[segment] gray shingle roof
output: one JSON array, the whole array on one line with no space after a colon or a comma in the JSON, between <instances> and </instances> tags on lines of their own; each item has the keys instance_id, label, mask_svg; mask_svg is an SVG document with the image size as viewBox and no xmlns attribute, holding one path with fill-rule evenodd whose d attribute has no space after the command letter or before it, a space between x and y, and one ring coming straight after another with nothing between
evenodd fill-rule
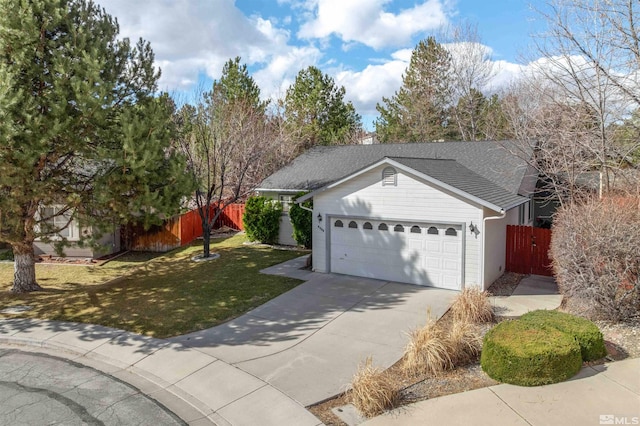
<instances>
[{"instance_id":1,"label":"gray shingle roof","mask_svg":"<svg viewBox=\"0 0 640 426\"><path fill-rule=\"evenodd\" d=\"M389 158L416 171L436 179L465 193L478 198L503 209L507 209L527 201L527 198L522 197L510 192L463 166L454 160L408 158L398 157Z\"/></svg>"},{"instance_id":2,"label":"gray shingle roof","mask_svg":"<svg viewBox=\"0 0 640 426\"><path fill-rule=\"evenodd\" d=\"M483 142L448 142L393 144L333 146L317 146L305 152L286 166L263 181L259 190L315 190L332 183L385 158L400 157L418 159L440 159L453 160L460 165L513 195L518 194L527 170L527 161L521 157L532 156L527 150L521 151L525 155L515 155L510 151L515 151L516 143L507 141L498 142L492 141Z\"/></svg>"}]
</instances>

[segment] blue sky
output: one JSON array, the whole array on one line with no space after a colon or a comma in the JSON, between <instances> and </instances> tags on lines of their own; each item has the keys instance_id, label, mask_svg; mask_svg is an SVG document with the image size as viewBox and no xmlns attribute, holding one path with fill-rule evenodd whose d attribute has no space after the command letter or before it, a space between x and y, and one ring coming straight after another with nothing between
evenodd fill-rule
<instances>
[{"instance_id":1,"label":"blue sky","mask_svg":"<svg viewBox=\"0 0 640 426\"><path fill-rule=\"evenodd\" d=\"M477 24L482 43L490 49L496 65L495 88L519 76L523 69L518 64L529 43L529 36L535 29L534 13L530 9L528 0L426 0L127 0L97 0L108 12L118 18L121 28L121 35L135 39L142 37L150 42L156 54L156 62L162 69L161 89L180 96L187 96L202 88L209 89L213 79L219 78L223 64L231 57L240 56L261 88L263 98L281 98L299 70L311 65L317 66L346 88L348 100L352 101L363 118L363 123L370 129L376 116L375 105L385 96L391 96L399 87L412 50L419 40L437 33L447 26L466 22Z\"/></svg>"}]
</instances>

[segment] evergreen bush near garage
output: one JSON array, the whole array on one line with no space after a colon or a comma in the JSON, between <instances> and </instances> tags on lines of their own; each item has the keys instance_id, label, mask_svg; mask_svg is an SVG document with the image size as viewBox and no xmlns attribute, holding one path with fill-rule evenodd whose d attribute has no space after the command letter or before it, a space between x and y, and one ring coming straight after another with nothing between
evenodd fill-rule
<instances>
[{"instance_id":1,"label":"evergreen bush near garage","mask_svg":"<svg viewBox=\"0 0 640 426\"><path fill-rule=\"evenodd\" d=\"M298 192L293 198L293 202L290 207L289 214L293 229L293 237L298 244L308 249L312 247L312 222L313 216L312 212L303 208L294 202L300 197L306 194L306 192ZM302 203L303 206L312 210L313 206L311 199Z\"/></svg>"},{"instance_id":2,"label":"evergreen bush near garage","mask_svg":"<svg viewBox=\"0 0 640 426\"><path fill-rule=\"evenodd\" d=\"M581 351L580 346L572 336L549 326L534 325L526 321L515 320L500 323L485 335L481 359L482 369L492 378L501 382L524 386L534 386L560 382L573 376L580 370L582 363Z\"/></svg>"},{"instance_id":3,"label":"evergreen bush near garage","mask_svg":"<svg viewBox=\"0 0 640 426\"><path fill-rule=\"evenodd\" d=\"M272 244L278 241L280 221L282 210L282 204L269 198L262 196L255 196L247 199L245 206L245 211L243 217L243 222L246 234L250 241L257 241L268 244Z\"/></svg>"},{"instance_id":4,"label":"evergreen bush near garage","mask_svg":"<svg viewBox=\"0 0 640 426\"><path fill-rule=\"evenodd\" d=\"M522 316L519 320L535 326L548 326L570 335L576 340L581 349L581 354L583 361L591 361L599 359L603 357L607 354L602 333L594 323L586 319L569 314L557 311L543 310L536 310L528 313Z\"/></svg>"}]
</instances>

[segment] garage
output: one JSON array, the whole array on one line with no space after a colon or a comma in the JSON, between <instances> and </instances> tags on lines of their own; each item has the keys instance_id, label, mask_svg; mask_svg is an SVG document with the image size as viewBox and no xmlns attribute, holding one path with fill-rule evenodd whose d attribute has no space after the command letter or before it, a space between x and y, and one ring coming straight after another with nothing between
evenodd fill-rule
<instances>
[{"instance_id":1,"label":"garage","mask_svg":"<svg viewBox=\"0 0 640 426\"><path fill-rule=\"evenodd\" d=\"M330 219L330 272L450 289L460 290L463 282L463 243L464 233L462 224L455 224L385 220L376 220L363 218L334 217Z\"/></svg>"}]
</instances>

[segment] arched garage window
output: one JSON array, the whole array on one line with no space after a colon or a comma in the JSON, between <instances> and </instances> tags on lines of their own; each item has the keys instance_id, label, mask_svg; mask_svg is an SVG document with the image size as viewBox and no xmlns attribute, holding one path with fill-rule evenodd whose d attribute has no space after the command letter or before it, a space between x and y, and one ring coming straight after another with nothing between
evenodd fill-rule
<instances>
[{"instance_id":1,"label":"arched garage window","mask_svg":"<svg viewBox=\"0 0 640 426\"><path fill-rule=\"evenodd\" d=\"M419 226L413 225L415 226L412 226L410 231L411 233L415 233L420 234L421 232L421 228Z\"/></svg>"},{"instance_id":2,"label":"arched garage window","mask_svg":"<svg viewBox=\"0 0 640 426\"><path fill-rule=\"evenodd\" d=\"M382 175L382 185L385 186L397 186L397 174L396 170L392 167L387 167L383 170Z\"/></svg>"},{"instance_id":3,"label":"arched garage window","mask_svg":"<svg viewBox=\"0 0 640 426\"><path fill-rule=\"evenodd\" d=\"M438 235L439 233L438 229L435 227L432 226L428 228L427 234L434 235Z\"/></svg>"},{"instance_id":4,"label":"arched garage window","mask_svg":"<svg viewBox=\"0 0 640 426\"><path fill-rule=\"evenodd\" d=\"M401 224L397 224L394 228L394 231L397 232L404 232L404 228Z\"/></svg>"},{"instance_id":5,"label":"arched garage window","mask_svg":"<svg viewBox=\"0 0 640 426\"><path fill-rule=\"evenodd\" d=\"M367 222L365 222L363 226L363 229L368 230L372 230L373 228L371 223Z\"/></svg>"},{"instance_id":6,"label":"arched garage window","mask_svg":"<svg viewBox=\"0 0 640 426\"><path fill-rule=\"evenodd\" d=\"M385 231L389 230L388 229L388 226L384 223L382 223L378 226L378 230Z\"/></svg>"},{"instance_id":7,"label":"arched garage window","mask_svg":"<svg viewBox=\"0 0 640 426\"><path fill-rule=\"evenodd\" d=\"M445 235L450 236L457 236L457 231L453 228L448 228L445 233Z\"/></svg>"},{"instance_id":8,"label":"arched garage window","mask_svg":"<svg viewBox=\"0 0 640 426\"><path fill-rule=\"evenodd\" d=\"M349 228L356 229L358 228L357 223L354 221L350 221L349 225L348 226Z\"/></svg>"},{"instance_id":9,"label":"arched garage window","mask_svg":"<svg viewBox=\"0 0 640 426\"><path fill-rule=\"evenodd\" d=\"M343 222L340 220L336 220L334 224L335 227L343 227Z\"/></svg>"}]
</instances>

